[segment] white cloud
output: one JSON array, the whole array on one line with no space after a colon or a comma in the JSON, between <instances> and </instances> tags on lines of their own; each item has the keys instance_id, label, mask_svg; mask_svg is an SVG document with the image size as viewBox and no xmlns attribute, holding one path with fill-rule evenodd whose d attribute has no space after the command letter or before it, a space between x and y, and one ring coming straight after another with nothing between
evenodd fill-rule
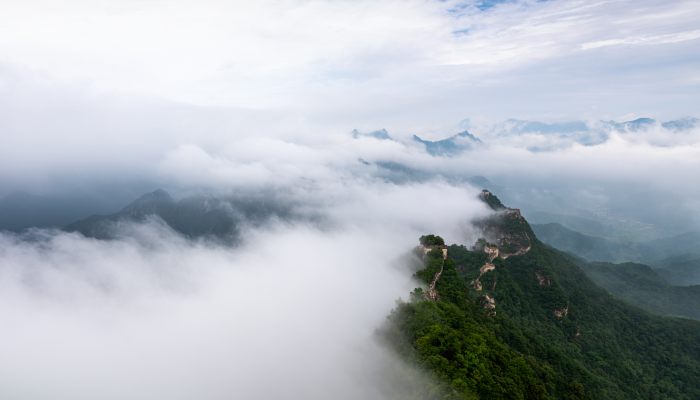
<instances>
[{"instance_id":1,"label":"white cloud","mask_svg":"<svg viewBox=\"0 0 700 400\"><path fill-rule=\"evenodd\" d=\"M312 119L341 118L348 124L369 118L379 121L407 126L439 124L441 119L457 120L469 115L513 116L515 112L540 115L551 114L574 116L590 109L570 102L566 108L556 99L541 97L540 90L556 98L574 92L581 102L599 104L598 114L637 111L641 100L627 97L603 98L589 93L591 89L602 90L633 83L649 97L642 103L663 113L673 112L651 83L665 79L667 87L680 88L695 81L690 76L673 83L666 77L680 78L679 71L698 69L695 61L685 55L697 50L697 21L700 9L694 1L656 2L521 1L503 3L484 12L469 6L460 14L447 12L459 2L397 1L378 2L277 1L241 2L206 1L94 2L76 1L62 2L60 7L44 0L32 0L7 5L0 19L5 34L0 36L0 49L5 63L42 72L56 80L78 83L106 92L120 92L202 105L217 105L272 110L285 109ZM619 74L620 64L639 57L655 59L657 66L637 63L639 75ZM521 92L525 97L509 105L512 92ZM616 54L600 53L614 44ZM527 96L539 96L535 105L527 101ZM664 64L671 72L657 67Z\"/></svg>"},{"instance_id":2,"label":"white cloud","mask_svg":"<svg viewBox=\"0 0 700 400\"><path fill-rule=\"evenodd\" d=\"M457 188L439 183L398 186L377 182L341 181L312 190L297 188L291 195L324 216L327 222L318 227L309 222L273 222L255 230L245 229L244 242L235 248L205 241L188 241L156 221L119 227L119 240L103 241L57 231L33 231L23 236L0 233L0 311L7 327L0 334L0 381L4 394L15 399L147 399L160 398L181 399L278 398L401 399L421 388L421 374L402 364L375 341L375 335L398 298L405 297L417 284L411 280L413 258L409 253L421 233L436 232L453 241L469 242L474 234L469 220L489 213L472 188Z\"/></svg>"},{"instance_id":3,"label":"white cloud","mask_svg":"<svg viewBox=\"0 0 700 400\"><path fill-rule=\"evenodd\" d=\"M302 194L334 223L322 230L303 223L272 224L245 234L245 243L234 248L212 243L187 241L154 221L141 225L122 225L119 240L101 241L61 232L34 231L32 239L0 233L0 310L7 326L0 335L0 380L5 394L15 399L153 399L222 399L234 397L261 399L288 397L316 399L403 398L421 376L408 370L375 342L374 335L399 297L405 297L415 284L407 257L420 232L443 232L453 240L467 240L470 219L488 213L472 191L433 184L415 186L351 185Z\"/></svg>"},{"instance_id":4,"label":"white cloud","mask_svg":"<svg viewBox=\"0 0 700 400\"><path fill-rule=\"evenodd\" d=\"M609 46L626 45L651 45L675 43L686 41L695 40L700 38L700 29L691 31L668 34L649 36L635 36L616 39L610 39L599 41L585 43L580 47L585 50L600 48Z\"/></svg>"},{"instance_id":5,"label":"white cloud","mask_svg":"<svg viewBox=\"0 0 700 400\"><path fill-rule=\"evenodd\" d=\"M57 232L40 232L44 239L31 241L0 234L0 313L6 317L0 339L0 387L14 398L165 398L281 398L387 398L373 371L396 364L368 339L396 299L412 288L408 272L396 269L395 262L421 233L435 232L460 243L473 236L468 220L487 212L468 185L441 181L397 185L378 178L376 161L395 161L415 169L465 177L484 174L522 204L554 207L548 196L559 196L565 212L584 207L607 214L612 206L649 213L648 202L662 204L666 215L682 216L683 228L696 224L700 151L698 129L675 134L657 125L640 132L612 132L610 140L597 146L582 146L568 135L505 135L481 127L506 117L599 120L632 113L663 118L698 114L697 65L699 5L693 1L591 1L506 2L483 12L468 6L461 13L447 12L461 2L397 1L131 1L29 0L3 4L0 28L0 196L16 189L69 192L80 186L143 180L174 189L235 193L276 189L285 200L324 216L323 227L285 222L250 233L240 249L184 240L158 225L135 226L119 241L101 242ZM479 150L451 158L431 157L409 139L413 132L434 138L449 136L464 117L474 117L473 132L485 139ZM350 137L352 127L366 130L386 128L399 142Z\"/></svg>"}]
</instances>

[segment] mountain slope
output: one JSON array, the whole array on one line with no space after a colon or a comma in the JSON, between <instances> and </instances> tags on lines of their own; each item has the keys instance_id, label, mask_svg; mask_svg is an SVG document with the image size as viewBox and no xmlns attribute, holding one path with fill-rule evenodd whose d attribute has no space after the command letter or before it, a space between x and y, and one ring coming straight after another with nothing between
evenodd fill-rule
<instances>
[{"instance_id":1,"label":"mountain slope","mask_svg":"<svg viewBox=\"0 0 700 400\"><path fill-rule=\"evenodd\" d=\"M63 229L67 231L79 232L86 236L104 239L112 238L115 232L115 227L124 223L143 222L150 218L159 219L174 230L188 237L196 237L209 236L221 238L237 239L240 233L239 228L241 224L246 223L254 225L273 218L295 218L289 205L268 197L260 198L255 197L225 198L206 196L193 196L176 201L166 192L160 189L142 196L116 213L105 215L94 215L70 224Z\"/></svg>"},{"instance_id":2,"label":"mountain slope","mask_svg":"<svg viewBox=\"0 0 700 400\"><path fill-rule=\"evenodd\" d=\"M113 209L115 202L113 198L108 199L77 195L53 196L43 196L21 192L16 192L0 198L0 230L5 230L17 232L30 228L60 227L92 213Z\"/></svg>"},{"instance_id":3,"label":"mountain slope","mask_svg":"<svg viewBox=\"0 0 700 400\"><path fill-rule=\"evenodd\" d=\"M425 140L416 135L413 136L413 140L425 146L426 151L433 156L454 156L466 150L472 149L476 145L481 143L482 141L467 131L463 131L463 132L448 138L436 141Z\"/></svg>"},{"instance_id":4,"label":"mountain slope","mask_svg":"<svg viewBox=\"0 0 700 400\"><path fill-rule=\"evenodd\" d=\"M700 123L700 119L692 117L686 117L681 119L673 120L662 123L662 126L667 129L677 132L688 131L686 130L694 129Z\"/></svg>"},{"instance_id":5,"label":"mountain slope","mask_svg":"<svg viewBox=\"0 0 700 400\"><path fill-rule=\"evenodd\" d=\"M700 285L700 255L696 254L683 254L661 260L654 263L654 266L658 268L656 272L671 284L683 286L694 285Z\"/></svg>"},{"instance_id":6,"label":"mountain slope","mask_svg":"<svg viewBox=\"0 0 700 400\"><path fill-rule=\"evenodd\" d=\"M434 398L529 399L698 399L700 394L697 378L700 374L700 322L654 316L615 299L593 283L569 256L542 244L519 213L491 199L489 203L498 212L482 224L492 237L472 247L449 245L446 259L435 249L424 258L424 268L415 275L424 286L413 291L410 302L402 303L391 313L385 335L389 343L405 358L419 364L436 378ZM434 296L427 296L426 288L435 287Z\"/></svg>"},{"instance_id":7,"label":"mountain slope","mask_svg":"<svg viewBox=\"0 0 700 400\"><path fill-rule=\"evenodd\" d=\"M691 286L700 282L700 260L687 255L683 257L675 257L661 261L665 268L655 270L649 266L637 263L614 264L606 262L588 262L578 259L572 259L593 281L616 297L636 306L657 314L679 316L696 319L700 319L700 286ZM536 235L551 246L589 260L653 260L654 256L666 254L669 250L665 240L643 244L618 244L604 239L586 235L570 230L558 224L533 225ZM686 248L681 242L678 247ZM672 282L664 278L672 278Z\"/></svg>"},{"instance_id":8,"label":"mountain slope","mask_svg":"<svg viewBox=\"0 0 700 400\"><path fill-rule=\"evenodd\" d=\"M678 316L700 320L700 285L690 286L674 286L669 284L655 271L650 267L642 264L630 263L619 264L603 263L587 263L581 266L589 277L597 284L607 290L616 297L629 303L660 315Z\"/></svg>"},{"instance_id":9,"label":"mountain slope","mask_svg":"<svg viewBox=\"0 0 700 400\"><path fill-rule=\"evenodd\" d=\"M615 261L627 254L636 255L638 253L603 238L583 234L569 229L558 223L549 223L547 224L533 224L532 228L540 240L549 245L560 250L571 253L588 260L597 261Z\"/></svg>"},{"instance_id":10,"label":"mountain slope","mask_svg":"<svg viewBox=\"0 0 700 400\"><path fill-rule=\"evenodd\" d=\"M646 262L656 265L662 260L678 255L700 253L700 232L688 232L670 237L648 241L638 242L619 242L601 237L580 233L557 223L547 223L545 224L533 224L532 228L542 242L563 251L568 252L591 261L624 262ZM699 254L696 258L700 258Z\"/></svg>"}]
</instances>

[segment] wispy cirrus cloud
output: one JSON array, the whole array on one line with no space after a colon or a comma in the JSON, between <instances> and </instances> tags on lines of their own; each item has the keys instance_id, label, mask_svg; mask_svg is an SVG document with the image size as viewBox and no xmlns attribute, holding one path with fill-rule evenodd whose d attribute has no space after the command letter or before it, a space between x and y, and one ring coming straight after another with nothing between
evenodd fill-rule
<instances>
[{"instance_id":1,"label":"wispy cirrus cloud","mask_svg":"<svg viewBox=\"0 0 700 400\"><path fill-rule=\"evenodd\" d=\"M581 48L585 50L591 49L595 49L610 46L633 45L652 45L676 43L700 39L700 30L694 30L682 32L650 36L645 35L641 36L634 36L622 38L601 40L601 41L590 42L582 44Z\"/></svg>"}]
</instances>

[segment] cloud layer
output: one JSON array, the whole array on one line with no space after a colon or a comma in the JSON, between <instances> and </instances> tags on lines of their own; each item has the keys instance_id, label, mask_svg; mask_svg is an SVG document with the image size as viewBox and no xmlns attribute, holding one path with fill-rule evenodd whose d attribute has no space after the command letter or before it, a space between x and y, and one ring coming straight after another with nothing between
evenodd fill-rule
<instances>
[{"instance_id":1,"label":"cloud layer","mask_svg":"<svg viewBox=\"0 0 700 400\"><path fill-rule=\"evenodd\" d=\"M60 8L45 0L33 0L7 6L0 21L7 34L0 39L0 48L7 64L37 72L49 78L105 92L118 92L192 104L292 111L309 119L350 123L365 119L392 128L407 128L400 121L411 116L411 124L435 125L470 115L497 117L611 117L634 112L670 117L694 113L698 81L696 53L700 44L697 23L700 9L695 1L656 2L652 1L525 1L503 2L483 11L468 1L442 1L332 2L322 1L260 2L186 1L121 2L117 5L76 0L62 3Z\"/></svg>"},{"instance_id":2,"label":"cloud layer","mask_svg":"<svg viewBox=\"0 0 700 400\"><path fill-rule=\"evenodd\" d=\"M177 398L403 398L393 390L421 377L379 349L371 337L396 299L412 288L406 253L425 232L439 233L451 242L470 242L475 235L469 221L487 213L469 182L478 175L510 205L536 211L597 218L623 230L615 235L658 235L699 228L700 133L697 127L680 131L657 122L638 130L611 123L648 115L664 120L697 115L700 6L694 1L521 1L489 3L454 1L270 1L246 2L174 0L104 2L31 0L4 5L0 25L0 197L16 191L77 196L86 193L125 199L160 186L183 196L195 193L243 197L268 193L313 219L277 221L246 230L240 247L183 239L156 220L122 227L118 241L98 241L58 231L35 230L19 235L0 233L0 313L6 318L0 338L0 387L12 399ZM482 141L448 157L431 156L411 135L432 141L446 138L467 129ZM351 134L354 127L363 133L386 127L391 140ZM544 125L579 120L550 129ZM532 125L511 118L538 119ZM401 385L383 384L396 378Z\"/></svg>"},{"instance_id":3,"label":"cloud layer","mask_svg":"<svg viewBox=\"0 0 700 400\"><path fill-rule=\"evenodd\" d=\"M33 230L22 235L0 234L0 311L6 322L0 341L3 394L16 399L113 399L192 398L221 399L235 397L262 399L289 397L315 399L404 398L423 378L376 344L375 333L398 298L406 295L413 287L410 249L415 245L418 232L443 232L454 241L470 240L473 235L468 221L487 212L472 189L456 189L439 183L399 187L347 184L344 192L323 192L324 201L316 201L333 224L322 227L300 222L278 222L245 232L245 242L236 248L206 241L187 241L156 220L136 225L121 225L118 240L102 241L57 231Z\"/></svg>"}]
</instances>

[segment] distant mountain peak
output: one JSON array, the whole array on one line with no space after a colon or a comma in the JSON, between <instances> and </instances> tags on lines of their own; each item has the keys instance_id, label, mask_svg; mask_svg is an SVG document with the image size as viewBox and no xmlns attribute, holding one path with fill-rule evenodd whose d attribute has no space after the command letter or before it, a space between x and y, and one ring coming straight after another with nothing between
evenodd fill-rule
<instances>
[{"instance_id":1,"label":"distant mountain peak","mask_svg":"<svg viewBox=\"0 0 700 400\"><path fill-rule=\"evenodd\" d=\"M166 191L160 188L143 195L121 210L121 213L128 214L135 214L144 215L157 213L162 207L174 204L175 202L171 195Z\"/></svg>"},{"instance_id":2,"label":"distant mountain peak","mask_svg":"<svg viewBox=\"0 0 700 400\"><path fill-rule=\"evenodd\" d=\"M393 140L386 129L381 129L369 132L361 132L356 129L355 128L352 132L353 139L356 139L364 137L368 137L377 139L382 140Z\"/></svg>"},{"instance_id":3,"label":"distant mountain peak","mask_svg":"<svg viewBox=\"0 0 700 400\"><path fill-rule=\"evenodd\" d=\"M652 126L656 124L657 121L654 119L646 117L641 117L633 120L621 122L611 121L607 122L612 128L623 131L633 131L631 132L647 129Z\"/></svg>"},{"instance_id":4,"label":"distant mountain peak","mask_svg":"<svg viewBox=\"0 0 700 400\"><path fill-rule=\"evenodd\" d=\"M432 141L423 139L417 135L413 135L413 140L425 146L427 152L433 156L452 156L461 153L462 151L471 149L474 145L482 143L480 139L465 130L457 134L442 140Z\"/></svg>"},{"instance_id":5,"label":"distant mountain peak","mask_svg":"<svg viewBox=\"0 0 700 400\"><path fill-rule=\"evenodd\" d=\"M509 132L518 133L529 133L552 134L565 134L588 131L589 127L585 121L571 121L547 123L545 122L513 119L508 119L504 124Z\"/></svg>"},{"instance_id":6,"label":"distant mountain peak","mask_svg":"<svg viewBox=\"0 0 700 400\"><path fill-rule=\"evenodd\" d=\"M535 236L528 223L522 215L520 209L507 207L499 200L497 196L487 190L482 190L478 197L484 202L493 210L497 213L475 223L483 231L485 241L478 241L475 248L488 248L488 243L495 244L499 251L498 257L505 259L511 256L527 254L530 250Z\"/></svg>"},{"instance_id":7,"label":"distant mountain peak","mask_svg":"<svg viewBox=\"0 0 700 400\"><path fill-rule=\"evenodd\" d=\"M693 117L685 117L675 120L667 121L661 124L663 127L670 130L678 132L679 131L683 131L692 129L697 127L700 123L700 119Z\"/></svg>"},{"instance_id":8,"label":"distant mountain peak","mask_svg":"<svg viewBox=\"0 0 700 400\"><path fill-rule=\"evenodd\" d=\"M507 208L503 204L498 197L488 190L487 189L483 189L479 196L480 199L489 206L492 210L497 211L505 210Z\"/></svg>"},{"instance_id":9,"label":"distant mountain peak","mask_svg":"<svg viewBox=\"0 0 700 400\"><path fill-rule=\"evenodd\" d=\"M173 200L172 196L166 191L160 188L148 193L143 195L137 199L132 203L139 203L157 201L165 201L169 202Z\"/></svg>"}]
</instances>

